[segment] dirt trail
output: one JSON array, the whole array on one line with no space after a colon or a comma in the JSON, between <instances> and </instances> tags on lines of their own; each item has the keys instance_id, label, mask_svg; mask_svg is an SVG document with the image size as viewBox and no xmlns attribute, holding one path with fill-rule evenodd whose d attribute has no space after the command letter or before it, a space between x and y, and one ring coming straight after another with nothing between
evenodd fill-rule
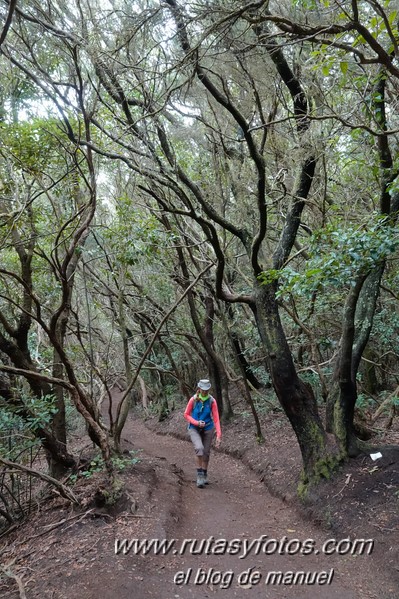
<instances>
[{"instance_id":1,"label":"dirt trail","mask_svg":"<svg viewBox=\"0 0 399 599\"><path fill-rule=\"evenodd\" d=\"M252 599L302 599L309 598L332 599L336 598L355 599L379 598L393 599L398 595L389 580L381 584L382 573L373 572L373 555L350 555L346 556L324 555L320 550L324 542L330 537L308 523L304 523L288 506L270 495L265 488L247 468L236 460L219 452L213 452L209 472L211 484L203 490L196 488L193 451L190 443L151 432L141 422L130 420L123 436L135 440L135 445L143 449L144 455L165 459L165 464L175 464L181 470L180 503L177 507L178 522L170 521L167 532L168 539L177 538L176 548L185 539L197 539L198 543L193 547L199 551L199 540L212 539L208 544L209 554L191 554L145 557L148 574L133 595L138 599L154 596L166 598L199 598L215 596L242 597L246 594ZM249 542L259 539L266 534L265 540L287 538L288 547L295 551L295 540L314 539L316 552L310 555L289 555L287 551L268 555L255 548L265 546L268 553L273 545L254 542L252 551L244 558L229 554L213 555L217 539L239 539ZM291 587L284 585L264 584L270 571L327 572L333 578L330 585L298 585ZM238 580L238 575L250 568L259 572L261 577L257 584L251 586L245 579ZM177 571L183 571L189 582L180 586L172 582ZM126 564L131 560L137 560L137 556L128 555L115 558ZM213 577L199 584L212 569ZM219 544L220 552L224 547Z\"/></svg>"},{"instance_id":2,"label":"dirt trail","mask_svg":"<svg viewBox=\"0 0 399 599\"><path fill-rule=\"evenodd\" d=\"M399 594L391 575L375 567L373 555L325 555L321 550L323 543L332 536L305 522L289 505L270 495L263 484L239 461L221 452L213 452L209 469L210 485L204 489L196 489L193 449L190 442L152 432L140 421L130 416L123 433L126 448L138 450L140 463L123 473L126 503L119 506L115 513L77 514L62 500L37 513L22 529L22 534L10 538L1 558L24 581L27 599L201 599L211 597L265 599L397 599ZM115 555L115 539L177 539L167 555L124 553ZM269 572L326 572L332 579L329 585L303 585L265 584ZM0 584L0 596L5 599L20 599L14 580ZM295 552L295 546L308 539L315 541L315 552L307 555ZM285 552L271 554L271 539L279 540L286 538ZM94 477L82 485L81 489L90 502L90 482L94 491L99 484ZM259 574L252 583L239 575L251 569ZM184 539L193 539L182 556L178 551ZM231 543L229 554L221 539ZM178 572L182 572L180 580L173 582Z\"/></svg>"}]
</instances>

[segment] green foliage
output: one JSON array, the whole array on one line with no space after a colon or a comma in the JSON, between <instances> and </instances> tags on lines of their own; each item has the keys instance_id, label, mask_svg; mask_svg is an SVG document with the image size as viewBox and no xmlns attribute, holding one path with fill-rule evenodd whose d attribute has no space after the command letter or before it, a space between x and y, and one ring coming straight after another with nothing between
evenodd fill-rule
<instances>
[{"instance_id":1,"label":"green foliage","mask_svg":"<svg viewBox=\"0 0 399 599\"><path fill-rule=\"evenodd\" d=\"M267 285L272 283L278 280L281 277L283 270L269 269L264 271L258 275L258 279L262 285Z\"/></svg>"},{"instance_id":2,"label":"green foliage","mask_svg":"<svg viewBox=\"0 0 399 599\"><path fill-rule=\"evenodd\" d=\"M50 395L39 398L33 398L29 396L22 396L23 405L3 405L0 409L0 454L12 460L14 459L26 450L39 445L39 440L34 438L34 434L38 427L44 427L48 426L57 410L54 404L55 400L54 396Z\"/></svg>"},{"instance_id":3,"label":"green foliage","mask_svg":"<svg viewBox=\"0 0 399 599\"><path fill-rule=\"evenodd\" d=\"M345 76L348 70L348 61L340 61L340 69Z\"/></svg>"},{"instance_id":4,"label":"green foliage","mask_svg":"<svg viewBox=\"0 0 399 599\"><path fill-rule=\"evenodd\" d=\"M228 13L241 3L221 1L223 19L204 2L187 2L184 11L191 23L188 32L203 69L225 100L220 102L208 93L183 56L170 11L154 10L160 3L126 3L123 11L111 10L100 28L87 9L60 20L65 36L54 35L51 1L40 9L44 27L21 17L9 32L11 48L24 66L22 70L2 55L3 90L0 94L2 154L1 172L3 268L21 275L21 253L33 242L33 290L46 323L61 300L60 268L93 189L97 188L98 200L90 234L74 252L80 259L72 275L76 284L64 347L80 382L95 391L93 379L100 370L105 380L119 379L124 366L117 331L128 331L130 357L133 368L161 317L185 287L174 245L181 245L192 278L216 253L209 239L216 234L224 255L226 282L236 294L252 292L252 267L247 250L222 225L222 217L247 230L249 239L259 231L255 151L265 162L268 234L262 244L262 258L271 254L282 231L304 153L317 156L316 172L302 218L310 237L300 227L297 238L306 251L292 256L286 268L265 270L260 277L261 284L275 286L279 299L287 298L309 331L308 338L292 321L292 310L281 316L290 346L306 370L316 360L327 363L323 375L330 377L331 360L337 345L344 297L356 278L397 253L396 231L372 213L381 190L381 157L377 141L370 131L385 126L382 101L386 101L387 130L397 129L394 73L386 69L387 95L376 92L379 53L353 30L346 28L336 35L329 33L350 20L353 7L325 0L296 0L284 5L281 16L304 25L325 27L323 36L293 40L281 30L280 48L309 99L311 125L305 135L295 134L290 91L283 83L267 45L254 43L254 31L246 19L264 18L256 8L229 21ZM185 301L172 315L156 343L145 376L163 385L175 365L188 381L201 362L189 343L199 343ZM221 321L222 305L215 302L214 348L228 364L231 358L226 327L239 331L245 355L259 379L268 379L262 364L266 353L250 312L236 308L234 323ZM381 14L368 2L357 2L360 23L388 53L397 34L397 12L387 0L382 3L393 33L391 40ZM383 297L375 323L375 342L380 350L398 353L398 318ZM9 332L21 321L22 285L2 276L0 307ZM9 423L30 435L34 428L52 422L51 406L34 402L28 422L7 410ZM41 370L51 368L54 348L33 327L28 337L29 351ZM204 323L204 292L215 293L214 268L193 290L199 321ZM67 138L61 118L39 118L48 109L68 118L76 134L76 145ZM287 167L284 199L273 181L281 166ZM175 386L163 388L165 414L174 399ZM254 146L249 147L241 133L242 117L249 126ZM92 147L94 175L89 178L84 158ZM399 288L395 265L391 260L390 289ZM82 476L90 476L104 466L95 459ZM307 370L303 377L317 390L318 376ZM82 124L83 116L91 119L89 145ZM394 136L388 137L392 155L398 155ZM397 181L387 188L392 197L399 192ZM226 101L241 114L240 127ZM162 195L164 214L151 193ZM266 395L257 407L266 411L269 405ZM163 131L167 139L162 144L158 132ZM96 372L90 368L89 361L96 361ZM79 31L76 45L69 42ZM167 210L171 231L165 226ZM37 308L24 306L25 314Z\"/></svg>"},{"instance_id":5,"label":"green foliage","mask_svg":"<svg viewBox=\"0 0 399 599\"><path fill-rule=\"evenodd\" d=\"M76 482L79 477L86 479L91 478L95 474L105 471L105 464L103 458L99 455L98 455L92 459L85 470L80 471L79 474L73 474L70 478L71 482ZM116 455L111 458L111 462L117 473L123 472L128 467L138 463L140 460L136 455L135 450L129 451L129 456L122 456Z\"/></svg>"},{"instance_id":6,"label":"green foliage","mask_svg":"<svg viewBox=\"0 0 399 599\"><path fill-rule=\"evenodd\" d=\"M24 419L29 429L34 430L38 427L44 427L50 424L54 415L57 411L55 404L55 397L52 395L48 395L40 398L27 396L23 400L24 406L16 409L17 413L21 413L26 410L30 411L30 415L25 417Z\"/></svg>"},{"instance_id":7,"label":"green foliage","mask_svg":"<svg viewBox=\"0 0 399 599\"><path fill-rule=\"evenodd\" d=\"M44 170L54 161L60 163L65 146L70 146L72 151L72 144L67 138L58 119L50 118L46 119L40 118L33 118L29 122L23 121L16 123L0 123L0 134L2 141L2 151L5 152L14 159L14 166L32 174L42 175ZM60 143L61 140L64 148Z\"/></svg>"},{"instance_id":8,"label":"green foliage","mask_svg":"<svg viewBox=\"0 0 399 599\"><path fill-rule=\"evenodd\" d=\"M360 392L357 396L356 407L361 411L362 411L366 410L375 406L375 400L371 397L365 394L361 393Z\"/></svg>"},{"instance_id":9,"label":"green foliage","mask_svg":"<svg viewBox=\"0 0 399 599\"><path fill-rule=\"evenodd\" d=\"M357 276L366 274L383 261L392 256L399 246L399 238L396 230L386 224L386 218L375 214L366 225L349 225L342 222L331 224L314 232L308 252L310 256L303 271L299 272L289 266L279 271L273 270L266 271L259 276L259 280L265 285L280 278L280 287L277 293L277 297L283 297L287 294L307 297L316 291L353 285Z\"/></svg>"},{"instance_id":10,"label":"green foliage","mask_svg":"<svg viewBox=\"0 0 399 599\"><path fill-rule=\"evenodd\" d=\"M399 316L396 307L393 309L387 305L382 307L375 315L373 325L373 337L378 343L381 353L393 352L399 355Z\"/></svg>"},{"instance_id":11,"label":"green foliage","mask_svg":"<svg viewBox=\"0 0 399 599\"><path fill-rule=\"evenodd\" d=\"M138 210L132 198L126 195L116 199L116 213L113 221L103 234L104 238L108 241L113 250L112 257L121 265L127 266L144 265L143 260L150 264L159 259L163 253L176 239L174 234L163 229L155 217L147 212Z\"/></svg>"}]
</instances>

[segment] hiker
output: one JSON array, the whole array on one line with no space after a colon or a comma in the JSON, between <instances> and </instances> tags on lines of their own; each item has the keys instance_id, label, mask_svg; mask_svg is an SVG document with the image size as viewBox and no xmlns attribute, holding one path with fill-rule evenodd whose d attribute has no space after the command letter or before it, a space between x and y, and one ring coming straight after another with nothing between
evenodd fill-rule
<instances>
[{"instance_id":1,"label":"hiker","mask_svg":"<svg viewBox=\"0 0 399 599\"><path fill-rule=\"evenodd\" d=\"M221 437L221 430L217 402L208 392L211 387L210 380L203 379L198 382L196 394L189 400L184 413L184 418L189 422L188 429L189 434L194 447L197 458L197 488L204 488L208 483L207 472L211 446L216 431L216 447L220 447Z\"/></svg>"}]
</instances>

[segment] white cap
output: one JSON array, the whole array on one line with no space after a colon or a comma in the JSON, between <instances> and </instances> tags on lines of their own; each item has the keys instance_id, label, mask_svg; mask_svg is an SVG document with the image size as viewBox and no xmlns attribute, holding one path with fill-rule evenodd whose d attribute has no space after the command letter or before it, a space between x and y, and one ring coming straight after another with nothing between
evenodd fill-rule
<instances>
[{"instance_id":1,"label":"white cap","mask_svg":"<svg viewBox=\"0 0 399 599\"><path fill-rule=\"evenodd\" d=\"M201 379L196 386L202 390L206 391L210 389L211 388L211 384L209 380L205 379Z\"/></svg>"}]
</instances>

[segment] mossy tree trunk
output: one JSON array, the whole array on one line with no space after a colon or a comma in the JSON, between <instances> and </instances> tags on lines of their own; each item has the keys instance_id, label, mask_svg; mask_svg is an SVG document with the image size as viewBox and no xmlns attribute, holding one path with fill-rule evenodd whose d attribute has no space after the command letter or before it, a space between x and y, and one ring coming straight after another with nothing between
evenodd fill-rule
<instances>
[{"instance_id":1,"label":"mossy tree trunk","mask_svg":"<svg viewBox=\"0 0 399 599\"><path fill-rule=\"evenodd\" d=\"M353 423L355 406L357 401L357 375L361 359L370 335L379 292L380 282L383 271L383 264L368 275L359 276L356 283L349 292L343 314L342 329L339 352L337 357L333 383L326 403L326 430L335 434L342 453L349 456L357 455L359 451Z\"/></svg>"},{"instance_id":2,"label":"mossy tree trunk","mask_svg":"<svg viewBox=\"0 0 399 599\"><path fill-rule=\"evenodd\" d=\"M299 378L294 365L292 355L282 325L275 296L276 289L274 284L264 285L257 284L255 296L256 302L256 317L260 335L264 345L267 356L267 365L275 392L295 432L302 454L305 482L315 482L322 476L329 476L330 458L326 444L326 435L318 411L316 399L311 387Z\"/></svg>"},{"instance_id":3,"label":"mossy tree trunk","mask_svg":"<svg viewBox=\"0 0 399 599\"><path fill-rule=\"evenodd\" d=\"M370 272L360 272L349 292L344 310L340 346L334 378L337 384L328 398L326 417L327 430L334 432L343 453L349 457L357 455L362 449L354 430L354 412L357 399L357 376L361 359L368 343L377 306L381 281L385 267L385 260L381 260ZM378 148L380 167L380 188L379 207L381 216L385 217L381 222L381 227L389 228L396 224L399 196L397 191L392 192L392 183L397 179L397 171L393 167L393 161L387 131L385 105L386 69L381 65L374 90L372 107L374 117L380 128L381 133L378 137Z\"/></svg>"}]
</instances>

